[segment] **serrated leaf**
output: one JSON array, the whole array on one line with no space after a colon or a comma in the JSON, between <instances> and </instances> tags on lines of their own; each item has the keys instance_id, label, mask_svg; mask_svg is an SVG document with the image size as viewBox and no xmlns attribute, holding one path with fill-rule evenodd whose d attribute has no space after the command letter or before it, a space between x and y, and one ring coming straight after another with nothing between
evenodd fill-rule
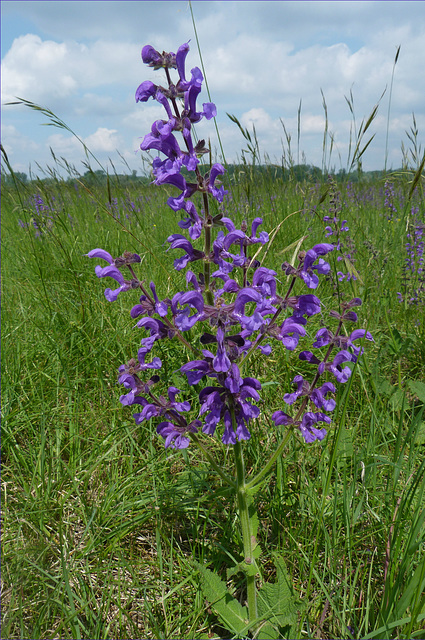
<instances>
[{"instance_id":1,"label":"serrated leaf","mask_svg":"<svg viewBox=\"0 0 425 640\"><path fill-rule=\"evenodd\" d=\"M378 392L389 396L392 394L394 388L393 385L391 385L389 381L385 379L378 380L376 384Z\"/></svg>"},{"instance_id":2,"label":"serrated leaf","mask_svg":"<svg viewBox=\"0 0 425 640\"><path fill-rule=\"evenodd\" d=\"M418 429L415 441L415 445L424 445L425 443L425 422L421 422L421 423Z\"/></svg>"},{"instance_id":3,"label":"serrated leaf","mask_svg":"<svg viewBox=\"0 0 425 640\"><path fill-rule=\"evenodd\" d=\"M283 638L282 634L288 636L297 621L297 612L303 603L294 595L293 587L284 562L281 557L275 554L275 564L277 571L277 579L275 583L265 583L258 593L258 607L259 617L266 622L261 628L258 634L258 640L274 640L278 638Z\"/></svg>"},{"instance_id":4,"label":"serrated leaf","mask_svg":"<svg viewBox=\"0 0 425 640\"><path fill-rule=\"evenodd\" d=\"M390 403L393 409L397 411L402 409L405 410L409 409L409 403L406 397L405 390L397 388L390 398Z\"/></svg>"},{"instance_id":5,"label":"serrated leaf","mask_svg":"<svg viewBox=\"0 0 425 640\"><path fill-rule=\"evenodd\" d=\"M425 403L425 383L421 382L418 380L408 380L408 385L411 391L418 397L420 401Z\"/></svg>"},{"instance_id":6,"label":"serrated leaf","mask_svg":"<svg viewBox=\"0 0 425 640\"><path fill-rule=\"evenodd\" d=\"M197 568L200 574L202 590L206 598L224 626L231 632L239 637L246 635L248 628L248 613L247 608L241 605L228 591L226 585L217 574L213 572L198 562L193 561L193 565Z\"/></svg>"}]
</instances>

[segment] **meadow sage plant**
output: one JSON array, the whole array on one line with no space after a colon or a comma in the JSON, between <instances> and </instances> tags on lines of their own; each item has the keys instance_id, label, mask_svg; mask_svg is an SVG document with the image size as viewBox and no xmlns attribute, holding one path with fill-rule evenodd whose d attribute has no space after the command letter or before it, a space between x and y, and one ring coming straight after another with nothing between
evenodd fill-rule
<instances>
[{"instance_id":1,"label":"meadow sage plant","mask_svg":"<svg viewBox=\"0 0 425 640\"><path fill-rule=\"evenodd\" d=\"M155 121L140 145L142 150L160 152L151 165L155 184L176 187L176 194L166 200L173 211L181 212L180 231L168 236L169 249L176 254L173 268L186 273L186 288L163 300L153 281L148 287L136 272L141 256L127 252L115 259L104 248L90 251L87 257L105 260L106 266L96 266L96 276L114 279L119 287L105 290L106 300L115 301L122 292L137 291L142 295L130 311L143 335L137 357L119 367L119 383L127 390L120 398L122 405L134 407L136 424L153 419L166 448L183 449L190 445L199 447L214 469L236 494L243 539L243 561L236 567L246 575L246 608L235 599L214 599L216 611L222 622L240 637L255 633L260 637L282 637L282 628L294 620L284 616L291 610L288 603L273 603L273 593L263 587L262 597L258 598L261 571L253 495L280 456L293 432L307 443L325 439L335 405L336 385L346 383L361 352L364 339L372 340L370 333L362 329L349 329L357 320L356 308L362 304L358 297L340 304L339 310L329 312L333 327L325 325L318 330L310 350L301 349L298 358L312 367L310 379L298 374L293 378L294 388L281 396L281 406L270 415L278 431L284 432L279 444L256 476L248 478L245 471L242 443L255 436L255 421L261 417L261 382L246 371L254 355L270 356L274 348L295 352L308 338L307 323L322 311L321 301L315 293L321 279L331 272L326 256L336 248L334 244L322 242L300 252L294 264L283 262L281 275L261 264L253 255L270 240L268 233L261 229L262 219L258 217L237 227L223 212L212 215L211 199L222 204L226 191L219 181L226 169L218 162L203 173L200 160L209 151L204 140L196 140L192 128L204 118L209 120L216 115L216 106L209 102L197 104L203 80L202 72L196 66L189 74L184 66L190 46L186 42L175 53L158 52L150 45L142 49L142 61L154 69L165 72L165 86L144 81L136 91L136 102L158 101L164 109L164 118ZM180 368L193 392L191 401L179 399L180 390L161 377L162 362L154 353L157 340L181 340L183 361ZM235 470L232 475L222 468L209 450L208 439L217 437L234 452ZM328 221L327 236L345 230L345 223L335 218ZM201 565L197 565L208 591L208 571ZM185 333L195 328L199 343L185 337ZM236 614L230 622L225 612L232 610ZM286 614L279 614L279 607L286 607Z\"/></svg>"}]
</instances>

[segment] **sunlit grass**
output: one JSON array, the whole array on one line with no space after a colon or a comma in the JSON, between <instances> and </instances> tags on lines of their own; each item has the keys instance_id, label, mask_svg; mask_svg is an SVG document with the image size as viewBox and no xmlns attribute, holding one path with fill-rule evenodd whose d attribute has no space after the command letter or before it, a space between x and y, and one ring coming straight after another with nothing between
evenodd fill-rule
<instances>
[{"instance_id":1,"label":"sunlit grass","mask_svg":"<svg viewBox=\"0 0 425 640\"><path fill-rule=\"evenodd\" d=\"M202 598L191 558L207 562L224 577L240 546L235 504L195 450L166 452L151 423L135 426L131 410L120 405L116 369L136 353L142 336L128 313L138 294L122 295L111 304L103 296L104 283L94 276L95 261L84 256L98 246L117 256L127 249L141 254L145 282L155 281L161 299L184 287L184 276L176 274L165 238L176 231L177 215L165 206L165 190L113 176L109 181L46 180L2 187L2 331L2 443L3 447L2 638L182 638L225 637ZM393 177L397 214L390 219L383 179L360 179L355 183L337 182L343 219L348 221L352 265L360 276L346 285L349 294L363 298L359 325L375 336L348 386L338 390L334 425L324 442L310 447L293 438L276 471L256 496L261 523L259 535L266 575L274 570L267 558L273 549L283 550L297 592L307 605L299 618L299 637L422 638L425 619L423 546L424 542L424 368L425 364L423 307L398 302L406 254L406 234L413 205L425 215L421 180L410 200L411 178ZM304 236L306 248L324 239L323 216L329 213L330 181L299 180L269 165L266 171L232 177L224 209L237 223L262 216L264 229L275 235L269 250L264 248L258 258L277 271ZM264 405L274 410L282 407L282 395L290 389L294 371L286 351L277 356L254 362L252 374L262 380ZM263 413L246 448L246 468L253 473L282 434L272 424L269 413ZM165 341L158 350L168 379L182 386L180 349ZM326 312L333 308L338 281L334 277L322 286L320 294ZM219 445L210 442L225 469L228 462ZM242 596L243 581L235 577L234 590ZM41 198L45 208L37 212L35 196Z\"/></svg>"}]
</instances>

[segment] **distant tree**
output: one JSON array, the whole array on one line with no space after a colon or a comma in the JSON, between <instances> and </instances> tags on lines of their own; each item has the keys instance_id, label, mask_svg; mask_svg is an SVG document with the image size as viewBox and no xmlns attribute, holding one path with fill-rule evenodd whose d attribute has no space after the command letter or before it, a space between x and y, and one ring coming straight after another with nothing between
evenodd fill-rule
<instances>
[{"instance_id":1,"label":"distant tree","mask_svg":"<svg viewBox=\"0 0 425 640\"><path fill-rule=\"evenodd\" d=\"M14 181L20 182L23 184L27 184L28 182L28 178L26 173L22 172L13 172L13 176L12 174L3 172L2 175L2 181L4 185L12 185L16 182Z\"/></svg>"}]
</instances>

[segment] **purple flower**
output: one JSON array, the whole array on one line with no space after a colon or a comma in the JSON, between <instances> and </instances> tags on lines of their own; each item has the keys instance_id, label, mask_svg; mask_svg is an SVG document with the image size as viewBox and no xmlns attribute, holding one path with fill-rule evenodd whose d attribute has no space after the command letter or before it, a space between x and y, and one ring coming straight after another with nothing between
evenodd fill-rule
<instances>
[{"instance_id":1,"label":"purple flower","mask_svg":"<svg viewBox=\"0 0 425 640\"><path fill-rule=\"evenodd\" d=\"M199 394L201 405L200 415L205 414L203 432L213 436L218 423L223 419L224 431L222 438L224 445L235 444L237 440L247 440L251 437L247 426L250 420L257 418L260 412L259 408L249 402L246 398L252 398L257 401L259 400L258 390L262 388L259 381L249 377L242 379L237 365L233 364L230 368L224 386L212 387L205 387ZM232 422L230 407L230 396L235 420L235 429Z\"/></svg>"},{"instance_id":2,"label":"purple flower","mask_svg":"<svg viewBox=\"0 0 425 640\"><path fill-rule=\"evenodd\" d=\"M216 335L217 341L217 354L213 361L213 367L215 371L220 372L224 372L228 371L231 365L230 359L227 355L224 340L224 332L222 328L218 326Z\"/></svg>"},{"instance_id":3,"label":"purple flower","mask_svg":"<svg viewBox=\"0 0 425 640\"><path fill-rule=\"evenodd\" d=\"M143 102L147 101L150 97L154 97L156 93L157 89L156 85L149 81L145 81L137 88L135 96L137 102Z\"/></svg>"},{"instance_id":4,"label":"purple flower","mask_svg":"<svg viewBox=\"0 0 425 640\"><path fill-rule=\"evenodd\" d=\"M150 333L149 338L143 338L141 341L142 346L148 350L151 350L155 342L155 341L167 338L172 339L176 333L176 330L167 326L160 320L149 317L143 318L137 323L138 327L147 329Z\"/></svg>"},{"instance_id":5,"label":"purple flower","mask_svg":"<svg viewBox=\"0 0 425 640\"><path fill-rule=\"evenodd\" d=\"M161 54L157 51L150 45L145 45L142 50L141 56L144 63L156 70L160 68L176 68L176 56L173 52L168 53L164 52Z\"/></svg>"},{"instance_id":6,"label":"purple flower","mask_svg":"<svg viewBox=\"0 0 425 640\"><path fill-rule=\"evenodd\" d=\"M234 315L239 321L242 326L250 331L256 331L263 325L263 318L256 308L252 316L245 316L245 305L252 302L259 303L262 301L262 297L260 293L252 288L246 287L238 291L234 306Z\"/></svg>"},{"instance_id":7,"label":"purple flower","mask_svg":"<svg viewBox=\"0 0 425 640\"><path fill-rule=\"evenodd\" d=\"M211 168L210 172L204 179L204 187L217 201L221 203L224 197L228 192L221 185L218 189L215 185L218 176L225 173L225 169L220 163L215 163Z\"/></svg>"},{"instance_id":8,"label":"purple flower","mask_svg":"<svg viewBox=\"0 0 425 640\"><path fill-rule=\"evenodd\" d=\"M318 409L323 409L327 411L333 411L336 405L335 401L332 399L327 399L326 396L329 393L335 393L336 390L334 385L329 382L325 382L321 387L312 390L310 385L300 374L294 377L293 382L298 386L295 392L284 394L284 401L288 404L293 404L300 396L308 396Z\"/></svg>"},{"instance_id":9,"label":"purple flower","mask_svg":"<svg viewBox=\"0 0 425 640\"><path fill-rule=\"evenodd\" d=\"M297 346L299 341L299 337L305 335L306 331L304 327L301 322L302 318L293 317L285 319L279 330L277 337L287 349L293 351Z\"/></svg>"},{"instance_id":10,"label":"purple flower","mask_svg":"<svg viewBox=\"0 0 425 640\"><path fill-rule=\"evenodd\" d=\"M237 230L231 220L227 219L227 226L231 230L225 238L223 245L227 251L232 244L241 244L246 247L258 243L265 244L269 239L267 232L261 232L258 238L256 235L257 230L264 220L258 217L253 220L251 228L251 236L247 236L243 230Z\"/></svg>"},{"instance_id":11,"label":"purple flower","mask_svg":"<svg viewBox=\"0 0 425 640\"><path fill-rule=\"evenodd\" d=\"M354 345L353 341L361 339L366 339L373 342L373 338L369 331L361 329L356 329L348 336L344 336L340 335L336 336L327 328L323 327L317 331L315 343L314 341L313 347L318 348L329 344L333 344L338 348L345 349L349 346L353 351L356 357L351 361L355 362L358 356L362 354L363 349ZM341 317L351 320L350 314L354 312L347 312Z\"/></svg>"},{"instance_id":12,"label":"purple flower","mask_svg":"<svg viewBox=\"0 0 425 640\"><path fill-rule=\"evenodd\" d=\"M116 280L120 285L119 289L112 290L109 288L105 290L105 296L108 301L115 301L117 298L120 292L129 290L129 289L139 285L138 283L131 280L125 280L118 268L136 262L140 262L140 257L136 254L125 253L122 257L115 259L106 251L101 249L95 249L86 254L89 258L97 257L109 262L109 266L101 268L98 264L95 268L95 272L98 278L106 277L110 277Z\"/></svg>"},{"instance_id":13,"label":"purple flower","mask_svg":"<svg viewBox=\"0 0 425 640\"><path fill-rule=\"evenodd\" d=\"M149 400L142 398L142 402L138 402L143 405L143 409L141 413L135 414L133 416L137 425L145 420L149 420L153 417L160 416L179 418L179 413L189 411L191 407L189 402L176 402L175 399L180 390L172 386L168 390L168 400L163 396L159 396L159 398L149 398Z\"/></svg>"},{"instance_id":14,"label":"purple flower","mask_svg":"<svg viewBox=\"0 0 425 640\"><path fill-rule=\"evenodd\" d=\"M334 245L326 243L321 243L314 246L313 248L306 252L301 252L299 256L300 266L296 268L286 262L282 264L283 271L288 275L296 276L301 278L309 288L317 288L319 281L317 273L325 275L330 272L330 265L319 256L325 255L334 249ZM318 260L317 264L314 263Z\"/></svg>"},{"instance_id":15,"label":"purple flower","mask_svg":"<svg viewBox=\"0 0 425 640\"><path fill-rule=\"evenodd\" d=\"M154 357L151 363L145 363L146 356L149 351L147 348L143 347L138 350L138 365L134 360L130 360L129 365L121 365L118 370L121 374L127 373L130 369L132 373L137 373L149 369L159 369L162 365L161 361L158 357Z\"/></svg>"},{"instance_id":16,"label":"purple flower","mask_svg":"<svg viewBox=\"0 0 425 640\"><path fill-rule=\"evenodd\" d=\"M324 422L328 424L331 423L331 418L325 414L309 412L305 413L301 421L296 421L283 411L277 411L271 416L276 426L283 425L294 425L299 429L306 443L310 443L316 440L323 440L327 432L325 428L317 429L314 425L318 422Z\"/></svg>"},{"instance_id":17,"label":"purple flower","mask_svg":"<svg viewBox=\"0 0 425 640\"><path fill-rule=\"evenodd\" d=\"M164 445L166 449L169 447L177 449L183 449L188 447L190 443L190 439L183 434L188 433L197 433L202 424L200 420L195 420L188 424L184 418L180 417L178 424L173 423L168 421L162 422L157 426L157 433L163 437L165 441Z\"/></svg>"},{"instance_id":18,"label":"purple flower","mask_svg":"<svg viewBox=\"0 0 425 640\"><path fill-rule=\"evenodd\" d=\"M179 271L185 267L189 262L196 261L204 258L204 252L193 248L192 244L181 234L173 234L167 238L167 242L171 243L169 249L173 249L180 248L185 252L183 256L179 258L174 261L174 266L177 271Z\"/></svg>"},{"instance_id":19,"label":"purple flower","mask_svg":"<svg viewBox=\"0 0 425 640\"><path fill-rule=\"evenodd\" d=\"M330 265L318 256L325 255L334 249L334 245L325 243L317 244L305 254L304 260L300 269L299 274L309 288L316 288L319 281L317 274L313 273L313 270L325 275L329 273L330 269ZM318 264L313 264L318 258Z\"/></svg>"},{"instance_id":20,"label":"purple flower","mask_svg":"<svg viewBox=\"0 0 425 640\"><path fill-rule=\"evenodd\" d=\"M204 300L202 294L196 291L189 291L182 293L177 293L172 300L171 305L175 326L182 331L186 331L191 329L199 319L203 319ZM195 313L191 314L190 315L191 309L196 309ZM182 311L179 307L185 307Z\"/></svg>"},{"instance_id":21,"label":"purple flower","mask_svg":"<svg viewBox=\"0 0 425 640\"><path fill-rule=\"evenodd\" d=\"M131 391L130 392L120 397L120 401L123 405L128 406L135 404L139 404L144 402L144 398L140 397L143 394L148 394L151 387L159 381L159 376L155 375L153 376L145 383L140 380L133 370L132 363L137 364L133 358L128 364L122 366L126 372L122 373L119 379L120 384L121 384Z\"/></svg>"},{"instance_id":22,"label":"purple flower","mask_svg":"<svg viewBox=\"0 0 425 640\"><path fill-rule=\"evenodd\" d=\"M341 350L334 358L333 362L321 362L315 355L308 351L302 351L299 355L299 359L307 361L313 364L318 364L318 371L320 375L325 371L330 371L340 383L345 383L350 378L352 371L348 366L342 367L341 365L346 362L355 362L357 357L346 350Z\"/></svg>"},{"instance_id":23,"label":"purple flower","mask_svg":"<svg viewBox=\"0 0 425 640\"><path fill-rule=\"evenodd\" d=\"M147 315L151 316L155 313L162 317L166 316L168 312L168 308L172 302L167 298L162 301L160 301L156 293L156 289L155 284L151 281L150 286L152 293L152 298L146 295L142 295L140 298L140 304L135 305L131 310L131 316L133 319L141 315L147 314Z\"/></svg>"},{"instance_id":24,"label":"purple flower","mask_svg":"<svg viewBox=\"0 0 425 640\"><path fill-rule=\"evenodd\" d=\"M196 99L201 91L201 87L203 80L203 76L199 68L196 67L191 71L192 75L188 88L185 92L185 108L184 115L189 119L191 123L198 123L204 116L208 120L216 116L217 111L215 105L212 103L204 103L203 106L204 110L201 112L196 112Z\"/></svg>"},{"instance_id":25,"label":"purple flower","mask_svg":"<svg viewBox=\"0 0 425 640\"><path fill-rule=\"evenodd\" d=\"M192 240L196 240L201 236L203 225L203 221L199 216L197 212L196 208L192 201L189 200L184 202L182 208L188 213L189 217L178 222L179 226L184 229L189 229L189 234Z\"/></svg>"},{"instance_id":26,"label":"purple flower","mask_svg":"<svg viewBox=\"0 0 425 640\"><path fill-rule=\"evenodd\" d=\"M166 182L164 176L171 175L179 172L183 162L184 155L174 135L169 131L169 127L165 128L164 122L160 120L154 122L151 128L151 133L146 135L140 145L141 150L149 150L154 149L163 153L172 162L160 161L160 158L156 158L153 165L153 171L158 180L162 178L162 182Z\"/></svg>"},{"instance_id":27,"label":"purple flower","mask_svg":"<svg viewBox=\"0 0 425 640\"><path fill-rule=\"evenodd\" d=\"M181 367L179 370L187 376L188 384L192 386L198 384L205 375L211 375L212 371L212 367L211 363L205 360L195 360L189 362Z\"/></svg>"},{"instance_id":28,"label":"purple flower","mask_svg":"<svg viewBox=\"0 0 425 640\"><path fill-rule=\"evenodd\" d=\"M314 425L318 422L324 422L328 424L331 423L331 418L325 414L321 413L317 413L307 412L303 417L300 425L299 426L302 435L307 443L313 442L317 439L318 440L323 440L327 433L326 429L317 429Z\"/></svg>"},{"instance_id":29,"label":"purple flower","mask_svg":"<svg viewBox=\"0 0 425 640\"><path fill-rule=\"evenodd\" d=\"M268 269L264 267L260 267L255 270L253 277L252 284L253 288L260 292L263 296L269 298L270 302L274 303L278 301L278 297L276 295L276 273L274 270Z\"/></svg>"},{"instance_id":30,"label":"purple flower","mask_svg":"<svg viewBox=\"0 0 425 640\"><path fill-rule=\"evenodd\" d=\"M293 381L297 386L297 390L291 393L284 394L284 401L288 404L293 404L300 396L304 395L308 395L310 388L309 384L300 374L294 377Z\"/></svg>"},{"instance_id":31,"label":"purple flower","mask_svg":"<svg viewBox=\"0 0 425 640\"><path fill-rule=\"evenodd\" d=\"M189 43L185 43L179 47L176 56L176 65L179 76L179 80L178 87L180 91L184 91L188 89L190 83L187 82L185 76L185 61L190 48L189 47Z\"/></svg>"},{"instance_id":32,"label":"purple flower","mask_svg":"<svg viewBox=\"0 0 425 640\"><path fill-rule=\"evenodd\" d=\"M327 400L326 395L329 393L335 393L336 389L334 385L330 382L326 382L319 388L315 389L311 392L310 397L315 406L320 409L322 408L326 411L333 411L336 405L335 400L331 398Z\"/></svg>"}]
</instances>

